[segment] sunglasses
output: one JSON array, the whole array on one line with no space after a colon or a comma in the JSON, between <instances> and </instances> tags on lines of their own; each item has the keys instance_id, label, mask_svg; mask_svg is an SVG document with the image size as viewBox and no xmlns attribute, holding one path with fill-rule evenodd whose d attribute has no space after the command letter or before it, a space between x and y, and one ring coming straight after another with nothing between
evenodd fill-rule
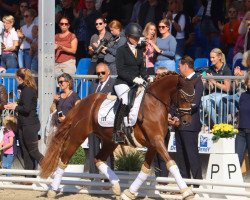
<instances>
[{"instance_id":1,"label":"sunglasses","mask_svg":"<svg viewBox=\"0 0 250 200\"><path fill-rule=\"evenodd\" d=\"M67 26L70 24L68 23L60 23L60 26L64 26L62 25Z\"/></svg>"},{"instance_id":2,"label":"sunglasses","mask_svg":"<svg viewBox=\"0 0 250 200\"><path fill-rule=\"evenodd\" d=\"M158 26L159 29L164 29L168 26Z\"/></svg>"},{"instance_id":3,"label":"sunglasses","mask_svg":"<svg viewBox=\"0 0 250 200\"><path fill-rule=\"evenodd\" d=\"M28 15L24 15L25 18L31 17Z\"/></svg>"},{"instance_id":4,"label":"sunglasses","mask_svg":"<svg viewBox=\"0 0 250 200\"><path fill-rule=\"evenodd\" d=\"M63 82L68 82L66 81L58 81L58 84L63 84Z\"/></svg>"},{"instance_id":5,"label":"sunglasses","mask_svg":"<svg viewBox=\"0 0 250 200\"><path fill-rule=\"evenodd\" d=\"M101 75L105 75L105 72L103 71L102 72L98 72L96 73L99 77Z\"/></svg>"},{"instance_id":6,"label":"sunglasses","mask_svg":"<svg viewBox=\"0 0 250 200\"><path fill-rule=\"evenodd\" d=\"M102 23L97 23L94 25L98 26L96 25L102 25L104 23L100 22Z\"/></svg>"}]
</instances>

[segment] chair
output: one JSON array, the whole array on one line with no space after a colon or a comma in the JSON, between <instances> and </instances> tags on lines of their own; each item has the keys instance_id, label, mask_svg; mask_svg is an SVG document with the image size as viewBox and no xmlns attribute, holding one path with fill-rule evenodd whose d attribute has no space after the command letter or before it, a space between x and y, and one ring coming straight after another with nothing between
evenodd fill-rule
<instances>
[{"instance_id":1,"label":"chair","mask_svg":"<svg viewBox=\"0 0 250 200\"><path fill-rule=\"evenodd\" d=\"M76 74L81 75L86 75L88 71L89 67L91 63L91 58L84 58L80 59L80 60L77 66L76 73Z\"/></svg>"},{"instance_id":2,"label":"chair","mask_svg":"<svg viewBox=\"0 0 250 200\"><path fill-rule=\"evenodd\" d=\"M4 77L3 80L3 85L5 86L8 96L8 101L11 102L16 101L18 98L17 86L17 82L15 78L16 77ZM15 68L8 68L6 71L6 73L10 73L12 74L14 73L19 69Z\"/></svg>"},{"instance_id":3,"label":"chair","mask_svg":"<svg viewBox=\"0 0 250 200\"><path fill-rule=\"evenodd\" d=\"M209 60L206 58L196 58L194 62L194 69L197 70L204 68L209 66Z\"/></svg>"}]
</instances>

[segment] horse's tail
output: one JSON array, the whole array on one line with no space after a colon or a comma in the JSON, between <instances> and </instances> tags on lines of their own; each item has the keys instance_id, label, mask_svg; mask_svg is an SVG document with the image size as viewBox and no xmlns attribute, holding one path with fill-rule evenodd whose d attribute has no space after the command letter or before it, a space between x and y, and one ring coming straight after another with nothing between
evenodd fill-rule
<instances>
[{"instance_id":1,"label":"horse's tail","mask_svg":"<svg viewBox=\"0 0 250 200\"><path fill-rule=\"evenodd\" d=\"M66 140L67 141L70 135L70 130L73 119L77 113L79 105L76 105L68 112L66 120L64 120L58 129L50 142L45 154L45 155L40 164L41 167L40 172L40 177L43 178L48 178L56 169L58 165L60 157L62 154L64 149L67 144Z\"/></svg>"}]
</instances>

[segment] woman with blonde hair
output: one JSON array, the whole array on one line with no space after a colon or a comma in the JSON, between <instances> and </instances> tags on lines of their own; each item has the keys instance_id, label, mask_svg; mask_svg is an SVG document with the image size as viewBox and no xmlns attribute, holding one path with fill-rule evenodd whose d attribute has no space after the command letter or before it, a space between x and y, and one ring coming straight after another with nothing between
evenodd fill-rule
<instances>
[{"instance_id":1,"label":"woman with blonde hair","mask_svg":"<svg viewBox=\"0 0 250 200\"><path fill-rule=\"evenodd\" d=\"M150 22L148 22L145 27L143 31L143 36L145 37L146 43L146 47L144 52L145 60L145 64L148 76L149 75L154 75L154 65L155 61L154 54L156 51L156 43L157 33L156 26L154 23Z\"/></svg>"},{"instance_id":2,"label":"woman with blonde hair","mask_svg":"<svg viewBox=\"0 0 250 200\"><path fill-rule=\"evenodd\" d=\"M31 73L29 69L24 68L20 68L16 73L16 79L18 83L18 88L21 92L19 101L10 103L4 106L5 109L11 110L15 110L18 114L17 120L18 128L18 133L20 145L23 154L24 164L24 169L28 170L32 170L36 169L38 163L42 160L43 156L39 151L38 146L38 132L40 129L40 122L38 117L36 107L37 109L37 88L35 80ZM28 184L27 182L23 184Z\"/></svg>"},{"instance_id":3,"label":"woman with blonde hair","mask_svg":"<svg viewBox=\"0 0 250 200\"><path fill-rule=\"evenodd\" d=\"M16 31L14 27L13 26L15 21L13 16L9 15L3 17L3 21L5 30L3 36L3 42L1 45L2 50L1 67L2 65L5 69L10 68L17 68L18 66L18 64L16 52L18 45L18 36Z\"/></svg>"},{"instance_id":4,"label":"woman with blonde hair","mask_svg":"<svg viewBox=\"0 0 250 200\"><path fill-rule=\"evenodd\" d=\"M210 93L202 98L202 100L204 108L204 112L208 114L210 114L209 115L213 121L213 123L219 123L223 122L222 117L218 117L217 113L220 113L222 109L221 104L221 99L226 96L227 96L230 90L230 80L228 79L221 80L209 79L205 79L203 83ZM211 50L210 55L211 64L212 64L209 68L206 74L207 76L211 78L217 76L232 76L231 71L227 65L226 66L226 61L224 53L219 48L215 48Z\"/></svg>"}]
</instances>

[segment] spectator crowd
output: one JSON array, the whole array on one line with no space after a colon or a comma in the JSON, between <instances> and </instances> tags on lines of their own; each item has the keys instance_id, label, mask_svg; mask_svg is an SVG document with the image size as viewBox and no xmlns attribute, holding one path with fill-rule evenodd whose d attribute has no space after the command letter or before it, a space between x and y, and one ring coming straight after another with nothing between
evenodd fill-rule
<instances>
[{"instance_id":1,"label":"spectator crowd","mask_svg":"<svg viewBox=\"0 0 250 200\"><path fill-rule=\"evenodd\" d=\"M231 110L232 102L240 103L241 107L235 107L238 111L244 104L240 99L240 95L244 92L244 98L249 100L249 78L244 82L235 81L234 90L229 79L217 80L211 78L217 76L242 76L249 75L250 63L250 34L249 30L250 24L250 0L59 0L55 0L55 62L54 69L61 92L54 97L55 109L51 112L59 116L55 123L57 127L65 118L67 111L79 102L79 98L73 90L73 80L71 76L76 73L79 62L82 58L91 58L88 74L98 74L98 81L92 84L91 93L102 92L106 93L112 90L114 82L108 75L118 75L119 81L119 68L116 56L121 57L119 53L127 43L133 54L132 58L142 57L140 64L145 65L147 75L157 75L155 71L164 69L178 72L190 79L198 76L192 62L197 58L207 58L211 61L202 71L202 75L211 77L197 83L197 97L195 104L204 106L206 114L201 119L202 123L208 124L208 117L213 123L227 122L226 118L219 118L216 114L217 109L222 110L225 117ZM38 0L0 0L0 40L1 44L0 53L0 72L4 72L10 68L27 68L33 73L38 73L38 32L39 28L38 17ZM178 127L177 132L177 151L181 152L178 157L178 163L181 167L183 177L190 178L190 168L194 178L202 178L201 171L201 164L197 153L198 134L201 126L188 128ZM25 146L25 154L30 158L26 162L26 169L32 169L43 157L35 146L33 155L24 135L25 126L20 128L22 139L21 145ZM125 31L131 22L137 23L141 30L142 34L137 45L132 44L133 37L129 38ZM246 143L243 138L250 129L248 124L240 123L241 133L242 138L238 138L238 144ZM93 154L100 145L99 138L89 137L95 149L90 154L89 160L93 159ZM27 132L34 130L38 132L40 125L37 120L35 124L29 124L30 128ZM195 119L199 121L199 108L196 106L194 113ZM22 114L22 108L8 105L7 109L16 109ZM13 128L4 131L13 138ZM191 163L190 155L196 157L195 166ZM174 127L177 122L170 116L169 120ZM237 147L240 152L242 162L244 148ZM112 80L107 91L103 84L108 82ZM202 96L203 87L210 95ZM36 96L36 87L31 87L32 94ZM94 166L90 166L91 171L95 171ZM35 101L32 112L35 112ZM26 71L18 71L26 75ZM191 144L194 148L187 148ZM184 156L184 151L189 153ZM37 141L34 135L33 141ZM24 82L26 87L30 86ZM12 154L14 150L9 150Z\"/></svg>"}]
</instances>

